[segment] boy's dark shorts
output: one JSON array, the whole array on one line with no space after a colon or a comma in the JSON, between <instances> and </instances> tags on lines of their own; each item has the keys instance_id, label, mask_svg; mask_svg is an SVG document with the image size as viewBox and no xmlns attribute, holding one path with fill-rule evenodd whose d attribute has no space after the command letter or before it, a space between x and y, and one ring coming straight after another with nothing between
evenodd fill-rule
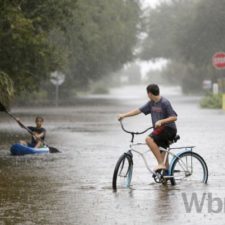
<instances>
[{"instance_id":1,"label":"boy's dark shorts","mask_svg":"<svg viewBox=\"0 0 225 225\"><path fill-rule=\"evenodd\" d=\"M157 128L149 135L159 147L168 148L169 146L169 141L172 141L176 135L177 134L177 130L174 128L169 127L165 126L166 127L161 127Z\"/></svg>"}]
</instances>

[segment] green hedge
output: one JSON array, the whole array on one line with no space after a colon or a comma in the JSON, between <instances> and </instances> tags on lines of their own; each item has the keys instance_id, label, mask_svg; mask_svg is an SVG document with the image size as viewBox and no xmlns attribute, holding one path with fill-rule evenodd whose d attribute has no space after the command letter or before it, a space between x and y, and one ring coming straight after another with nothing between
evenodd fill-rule
<instances>
[{"instance_id":1,"label":"green hedge","mask_svg":"<svg viewBox=\"0 0 225 225\"><path fill-rule=\"evenodd\" d=\"M222 94L214 94L210 93L203 97L203 98L200 102L200 106L203 108L220 109L219 108L221 109L222 107Z\"/></svg>"}]
</instances>

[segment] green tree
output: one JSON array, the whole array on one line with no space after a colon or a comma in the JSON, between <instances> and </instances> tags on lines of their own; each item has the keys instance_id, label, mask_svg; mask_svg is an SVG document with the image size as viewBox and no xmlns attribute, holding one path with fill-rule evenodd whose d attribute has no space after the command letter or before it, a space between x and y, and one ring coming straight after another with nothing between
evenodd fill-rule
<instances>
[{"instance_id":1,"label":"green tree","mask_svg":"<svg viewBox=\"0 0 225 225\"><path fill-rule=\"evenodd\" d=\"M11 99L13 98L14 94L14 90L13 83L9 76L5 73L1 71L0 72L0 91L1 89L0 96L0 101L4 106L8 106L9 104Z\"/></svg>"},{"instance_id":2,"label":"green tree","mask_svg":"<svg viewBox=\"0 0 225 225\"><path fill-rule=\"evenodd\" d=\"M146 29L148 36L145 40L143 44L143 50L141 54L142 58L147 60L151 59L160 58L174 59L175 60L180 59L180 50L178 47L180 40L187 36L186 28L192 23L195 5L193 0L172 0L174 1L161 3L156 9L150 9L147 20ZM184 47L188 46L189 42L187 42Z\"/></svg>"},{"instance_id":3,"label":"green tree","mask_svg":"<svg viewBox=\"0 0 225 225\"><path fill-rule=\"evenodd\" d=\"M68 27L67 38L70 50L69 63L69 71L70 75L68 78L67 83L76 87L79 86L87 87L89 82L98 79L122 67L123 64L129 61L133 58L133 50L136 44L138 30L137 26L139 22L140 8L136 1L106 0L77 0L77 7L73 13L74 16L72 25Z\"/></svg>"},{"instance_id":4,"label":"green tree","mask_svg":"<svg viewBox=\"0 0 225 225\"><path fill-rule=\"evenodd\" d=\"M191 62L197 66L208 65L212 65L211 60L214 53L218 51L225 51L225 31L224 27L225 21L225 13L224 15L225 7L224 0L216 0L212 1L208 0L201 0L196 6L195 10L195 14L191 23L186 28L186 32L179 40L178 46L182 55L184 59Z\"/></svg>"},{"instance_id":5,"label":"green tree","mask_svg":"<svg viewBox=\"0 0 225 225\"><path fill-rule=\"evenodd\" d=\"M16 0L12 1L4 0L0 0L0 8L1 12L0 25L0 69L9 75L14 82L17 93L23 96L27 93L35 92L41 85L46 89L52 85L48 82L50 73L56 70L60 70L67 75L64 87L64 92L68 94L69 90L75 87L79 88L83 87L87 87L89 82L98 79L120 68L125 63L129 61L133 58L133 50L137 42L138 25L140 21L140 8L137 0L132 0L128 1L124 0L58 0Z\"/></svg>"},{"instance_id":6,"label":"green tree","mask_svg":"<svg viewBox=\"0 0 225 225\"><path fill-rule=\"evenodd\" d=\"M186 91L193 88L197 90L201 88L202 79L211 79L216 80L220 75L212 66L211 60L213 55L216 51L224 50L225 38L225 32L223 28L225 21L225 14L223 13L225 9L225 5L223 0L217 0L213 1L207 0L174 0L167 3L165 2L155 9L150 10L149 15L149 20L147 26L148 38L144 41L143 50L141 57L144 59L153 59L161 57L169 59L171 62L168 66L181 69L171 76L178 78L178 79ZM166 72L171 73L169 67ZM179 76L178 74L184 74Z\"/></svg>"},{"instance_id":7,"label":"green tree","mask_svg":"<svg viewBox=\"0 0 225 225\"><path fill-rule=\"evenodd\" d=\"M51 71L61 68L61 59L58 54L56 46L52 45L49 40L49 34L50 30L56 27L63 29L63 25L62 18L66 19L69 14L66 10L67 5L65 3L62 5L61 1L48 0L44 1L33 0L33 1L26 0L22 1L21 0L11 1L1 0L0 8L1 12L0 27L0 69L5 72L11 77L15 84L15 88L18 94L24 91L32 91L38 88L42 80L48 78Z\"/></svg>"}]
</instances>

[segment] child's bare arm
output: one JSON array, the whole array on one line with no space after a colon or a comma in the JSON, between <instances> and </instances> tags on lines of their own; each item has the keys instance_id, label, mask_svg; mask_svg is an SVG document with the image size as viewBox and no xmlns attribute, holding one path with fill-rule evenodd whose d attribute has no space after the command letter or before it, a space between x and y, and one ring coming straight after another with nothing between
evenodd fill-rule
<instances>
[{"instance_id":1,"label":"child's bare arm","mask_svg":"<svg viewBox=\"0 0 225 225\"><path fill-rule=\"evenodd\" d=\"M133 110L132 110L126 113L120 114L118 116L118 120L121 120L125 118L125 117L129 117L137 115L141 113L140 109L135 109Z\"/></svg>"}]
</instances>

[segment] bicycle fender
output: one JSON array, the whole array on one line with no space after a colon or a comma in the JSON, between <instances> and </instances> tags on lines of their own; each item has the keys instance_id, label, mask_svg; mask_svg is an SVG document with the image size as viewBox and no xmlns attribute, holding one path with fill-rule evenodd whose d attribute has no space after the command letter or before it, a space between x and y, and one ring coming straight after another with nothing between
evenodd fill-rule
<instances>
[{"instance_id":1,"label":"bicycle fender","mask_svg":"<svg viewBox=\"0 0 225 225\"><path fill-rule=\"evenodd\" d=\"M171 175L171 170L176 159L180 157L181 155L185 153L188 153L191 152L189 153L193 152L191 147L191 150L190 148L189 148L190 149L186 149L178 153L174 156L173 157L169 165L169 169L168 172L169 170L169 175Z\"/></svg>"}]
</instances>

